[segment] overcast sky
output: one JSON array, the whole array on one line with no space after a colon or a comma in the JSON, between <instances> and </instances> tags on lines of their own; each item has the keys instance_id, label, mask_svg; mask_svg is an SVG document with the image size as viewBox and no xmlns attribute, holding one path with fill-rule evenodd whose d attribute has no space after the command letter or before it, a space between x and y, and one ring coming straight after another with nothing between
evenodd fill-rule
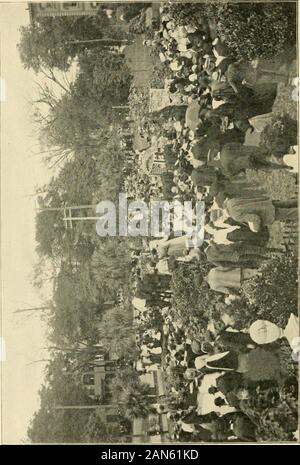
<instances>
[{"instance_id":1,"label":"overcast sky","mask_svg":"<svg viewBox=\"0 0 300 465\"><path fill-rule=\"evenodd\" d=\"M31 285L33 264L36 260L35 249L35 200L33 196L35 186L43 184L49 180L51 174L42 163L40 158L35 155L37 142L31 120L31 100L35 94L34 87L35 76L31 72L23 70L16 47L19 39L19 26L29 24L29 17L26 3L20 4L0 4L1 70L1 76L5 81L6 92L5 100L1 105L1 176L2 270L2 334L5 340L6 350L6 359L2 365L2 439L4 443L17 443L26 442L26 432L30 418L39 405L38 390L42 382L44 363L29 364L33 361L45 358L45 330L38 316L13 315L16 309L39 305L43 299Z\"/></svg>"}]
</instances>

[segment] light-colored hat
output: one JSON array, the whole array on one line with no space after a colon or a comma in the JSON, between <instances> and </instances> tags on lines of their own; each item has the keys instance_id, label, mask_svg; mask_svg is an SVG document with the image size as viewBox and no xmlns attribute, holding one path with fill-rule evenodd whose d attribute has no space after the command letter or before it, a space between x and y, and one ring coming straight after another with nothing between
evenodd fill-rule
<instances>
[{"instance_id":1,"label":"light-colored hat","mask_svg":"<svg viewBox=\"0 0 300 465\"><path fill-rule=\"evenodd\" d=\"M253 341L258 344L264 344L271 343L283 336L283 330L273 323L266 320L257 320L250 326L249 331L250 336Z\"/></svg>"}]
</instances>

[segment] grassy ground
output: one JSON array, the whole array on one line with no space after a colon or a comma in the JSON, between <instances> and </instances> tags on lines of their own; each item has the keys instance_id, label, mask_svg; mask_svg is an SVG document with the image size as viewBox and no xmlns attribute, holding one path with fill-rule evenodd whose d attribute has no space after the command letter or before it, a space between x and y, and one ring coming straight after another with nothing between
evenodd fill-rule
<instances>
[{"instance_id":1,"label":"grassy ground","mask_svg":"<svg viewBox=\"0 0 300 465\"><path fill-rule=\"evenodd\" d=\"M134 84L144 96L141 100L142 114L137 117L138 122L145 110L145 97L148 96L150 86L156 88L163 88L164 84L164 79L169 75L169 69L162 64L158 58L153 56L150 52L148 48L143 45L143 37L138 38L133 46L128 47L126 55L128 63L134 74ZM268 192L272 199L277 200L285 200L293 198L298 195L297 183L295 175L289 172L283 170L270 172L247 170L247 178L251 181L259 182L263 189ZM288 113L292 118L297 119L297 103L293 98L293 93L295 89L293 83L279 83L277 96L273 106L273 113ZM270 229L271 234L270 247L278 247L282 242L284 229L282 224L275 222ZM294 59L289 66L289 71L291 78L297 77L297 63Z\"/></svg>"}]
</instances>

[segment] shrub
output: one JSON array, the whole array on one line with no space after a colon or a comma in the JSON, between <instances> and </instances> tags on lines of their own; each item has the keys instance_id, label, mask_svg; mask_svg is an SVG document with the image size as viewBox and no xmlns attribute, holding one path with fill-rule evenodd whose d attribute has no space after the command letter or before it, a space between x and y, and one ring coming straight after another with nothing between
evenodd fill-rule
<instances>
[{"instance_id":1,"label":"shrub","mask_svg":"<svg viewBox=\"0 0 300 465\"><path fill-rule=\"evenodd\" d=\"M211 4L200 3L194 2L196 3L180 3L172 4L169 10L171 16L178 25L184 26L189 25L201 28L202 23L203 19L214 16L217 10L217 5Z\"/></svg>"},{"instance_id":2,"label":"shrub","mask_svg":"<svg viewBox=\"0 0 300 465\"><path fill-rule=\"evenodd\" d=\"M247 328L258 319L264 319L272 322L283 328L286 326L291 313L297 313L298 279L297 274L298 260L296 255L293 251L289 251L285 255L281 254L274 255L268 260L263 263L260 269L262 276L253 278L244 282L241 288L240 296L241 300L233 301L228 308L228 313L235 320L234 328L240 330Z\"/></svg>"},{"instance_id":3,"label":"shrub","mask_svg":"<svg viewBox=\"0 0 300 465\"><path fill-rule=\"evenodd\" d=\"M144 15L141 14L141 15L135 17L130 21L129 30L131 33L136 34L141 34L145 33L146 28L145 23L145 19Z\"/></svg>"},{"instance_id":4,"label":"shrub","mask_svg":"<svg viewBox=\"0 0 300 465\"><path fill-rule=\"evenodd\" d=\"M122 5L123 9L123 13L124 19L125 21L129 21L135 18L141 14L143 10L149 6L150 5L144 2L135 2L133 3L129 3Z\"/></svg>"},{"instance_id":5,"label":"shrub","mask_svg":"<svg viewBox=\"0 0 300 465\"><path fill-rule=\"evenodd\" d=\"M287 114L280 115L274 115L271 122L265 127L261 134L260 145L266 148L271 151L273 155L281 156L289 152L288 151L289 147L297 144L297 138L298 128L297 121L293 119Z\"/></svg>"},{"instance_id":6,"label":"shrub","mask_svg":"<svg viewBox=\"0 0 300 465\"><path fill-rule=\"evenodd\" d=\"M298 422L298 400L290 394L282 396L280 404L270 409L266 409L260 416L260 424L258 428L256 436L258 441L275 441L284 440L288 441L295 440L293 432L297 430Z\"/></svg>"},{"instance_id":7,"label":"shrub","mask_svg":"<svg viewBox=\"0 0 300 465\"><path fill-rule=\"evenodd\" d=\"M217 29L226 44L233 53L238 59L243 58L249 60L259 57L268 59L284 52L289 42L295 41L296 28L292 22L292 14L291 10L295 11L295 5L291 4L280 4L252 3L246 4L228 4L222 5L217 8Z\"/></svg>"},{"instance_id":8,"label":"shrub","mask_svg":"<svg viewBox=\"0 0 300 465\"><path fill-rule=\"evenodd\" d=\"M278 388L278 386L270 384L266 389L260 382L260 388L255 390L251 396L247 401L243 401L243 411L256 424L256 437L257 441L288 441L295 440L293 432L297 430L298 422L298 399L297 392L298 388L297 379L294 377L288 380L285 386ZM287 383L289 386L287 389Z\"/></svg>"},{"instance_id":9,"label":"shrub","mask_svg":"<svg viewBox=\"0 0 300 465\"><path fill-rule=\"evenodd\" d=\"M260 269L262 276L257 276L245 282L242 286L241 293L249 308L249 324L258 319L267 319L284 328L287 323L291 313L297 313L298 303L298 278L297 274L298 266L298 260L296 254L291 251L285 254L280 254L274 255L262 265ZM241 308L241 313L245 310Z\"/></svg>"},{"instance_id":10,"label":"shrub","mask_svg":"<svg viewBox=\"0 0 300 465\"><path fill-rule=\"evenodd\" d=\"M170 69L168 65L164 63L157 62L153 67L151 71L151 75L149 80L150 82L150 86L153 88L159 88L163 89L165 86L165 79L171 78L171 74Z\"/></svg>"},{"instance_id":11,"label":"shrub","mask_svg":"<svg viewBox=\"0 0 300 465\"><path fill-rule=\"evenodd\" d=\"M217 31L224 41L233 55L238 59L243 58L249 60L259 57L268 59L284 52L287 46L295 43L296 37L296 22L295 24L296 12L295 5L291 3L278 4L258 3L236 3L217 2L213 3L203 3L175 4L170 6L170 13L176 23L183 26L188 24L199 28L203 28L203 19L207 18L214 19L217 25Z\"/></svg>"},{"instance_id":12,"label":"shrub","mask_svg":"<svg viewBox=\"0 0 300 465\"><path fill-rule=\"evenodd\" d=\"M215 308L215 304L220 300L220 296L207 288L206 283L202 284L200 282L202 277L206 276L212 266L207 262L201 262L197 263L181 264L174 272L172 278L172 289L173 293L172 306L172 310L174 317L180 319L184 326L186 333L193 337L198 337L205 336L207 324L216 312Z\"/></svg>"},{"instance_id":13,"label":"shrub","mask_svg":"<svg viewBox=\"0 0 300 465\"><path fill-rule=\"evenodd\" d=\"M136 87L133 85L131 85L128 100L128 104L130 108L129 112L131 117L136 121L140 122L143 118L147 116L149 112L149 86L141 87Z\"/></svg>"},{"instance_id":14,"label":"shrub","mask_svg":"<svg viewBox=\"0 0 300 465\"><path fill-rule=\"evenodd\" d=\"M244 375L246 379L255 382L259 381L272 380L280 380L281 374L280 366L279 366L277 353L275 351L267 350L261 347L257 347L256 349L250 351L248 355L248 371Z\"/></svg>"},{"instance_id":15,"label":"shrub","mask_svg":"<svg viewBox=\"0 0 300 465\"><path fill-rule=\"evenodd\" d=\"M249 327L251 323L257 319L255 314L253 314L253 309L242 295L241 300L233 301L228 308L227 312L234 320L234 328L238 330L242 330Z\"/></svg>"}]
</instances>

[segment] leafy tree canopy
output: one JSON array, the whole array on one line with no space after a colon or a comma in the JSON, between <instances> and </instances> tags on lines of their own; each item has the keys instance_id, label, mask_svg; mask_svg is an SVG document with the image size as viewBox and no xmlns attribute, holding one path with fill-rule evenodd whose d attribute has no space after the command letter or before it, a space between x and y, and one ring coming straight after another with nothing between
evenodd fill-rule
<instances>
[{"instance_id":1,"label":"leafy tree canopy","mask_svg":"<svg viewBox=\"0 0 300 465\"><path fill-rule=\"evenodd\" d=\"M54 68L64 71L68 70L72 61L80 49L78 44L74 43L78 40L86 40L102 38L104 29L108 27L109 21L105 14L95 16L69 17L68 16L39 18L39 21L31 25L20 28L21 34L21 39L18 45L21 59L25 68L38 72L44 67L49 69Z\"/></svg>"}]
</instances>

